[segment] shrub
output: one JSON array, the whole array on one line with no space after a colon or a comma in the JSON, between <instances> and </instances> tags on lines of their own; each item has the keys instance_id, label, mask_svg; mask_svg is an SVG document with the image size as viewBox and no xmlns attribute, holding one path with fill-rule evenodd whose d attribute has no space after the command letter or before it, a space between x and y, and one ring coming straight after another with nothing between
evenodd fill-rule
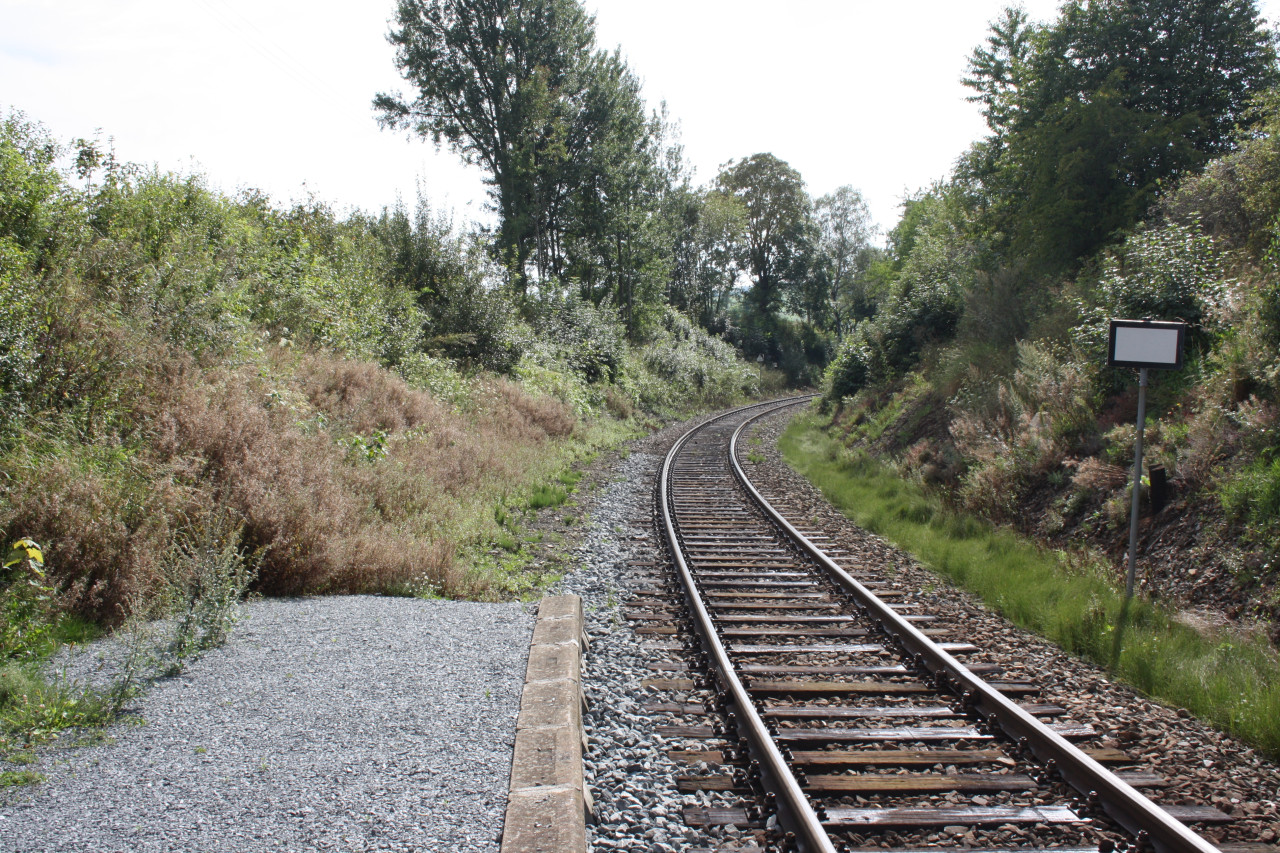
<instances>
[{"instance_id":1,"label":"shrub","mask_svg":"<svg viewBox=\"0 0 1280 853\"><path fill-rule=\"evenodd\" d=\"M0 120L0 240L6 240L35 267L42 268L49 261L58 243L57 227L65 211L66 186L55 164L63 151L42 126L27 119L23 113L14 111ZM8 264L12 258L2 258L0 262L0 278Z\"/></svg>"},{"instance_id":2,"label":"shrub","mask_svg":"<svg viewBox=\"0 0 1280 853\"><path fill-rule=\"evenodd\" d=\"M1117 248L1104 256L1099 280L1087 302L1080 303L1081 323L1075 331L1077 341L1093 363L1105 361L1108 321L1113 318L1180 320L1190 325L1189 345L1194 349L1204 349L1217 329L1217 317L1221 313L1227 280L1222 257L1213 240L1203 234L1196 223L1188 225L1172 223L1140 230L1131 235Z\"/></svg>"},{"instance_id":3,"label":"shrub","mask_svg":"<svg viewBox=\"0 0 1280 853\"><path fill-rule=\"evenodd\" d=\"M548 294L530 303L528 311L533 329L545 346L551 350L555 359L563 363L589 383L613 382L619 374L626 351L625 328L607 303L598 308L571 293L563 296Z\"/></svg>"},{"instance_id":4,"label":"shrub","mask_svg":"<svg viewBox=\"0 0 1280 853\"><path fill-rule=\"evenodd\" d=\"M1224 509L1232 519L1246 523L1255 541L1275 540L1280 532L1280 458L1267 459L1263 458L1255 460L1241 470L1226 478L1219 487L1219 498Z\"/></svg>"},{"instance_id":5,"label":"shrub","mask_svg":"<svg viewBox=\"0 0 1280 853\"><path fill-rule=\"evenodd\" d=\"M0 564L0 665L10 660L29 658L35 655L52 629L51 607L54 590L48 586L44 569L44 557L40 548L33 540L21 539L12 544Z\"/></svg>"}]
</instances>

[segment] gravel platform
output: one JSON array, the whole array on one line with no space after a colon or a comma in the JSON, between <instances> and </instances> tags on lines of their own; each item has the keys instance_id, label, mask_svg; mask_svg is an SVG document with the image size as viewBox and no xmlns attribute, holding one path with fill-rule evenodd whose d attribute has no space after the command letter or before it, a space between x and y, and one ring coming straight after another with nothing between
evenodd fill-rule
<instances>
[{"instance_id":1,"label":"gravel platform","mask_svg":"<svg viewBox=\"0 0 1280 853\"><path fill-rule=\"evenodd\" d=\"M106 744L45 752L37 769L48 778L43 784L9 790L0 806L0 850L7 851L424 851L496 851L506 803L514 730L533 622L530 609L519 604L485 604L360 596L253 602L226 646L208 653L181 675L160 681L136 706L141 723L115 725Z\"/></svg>"}]
</instances>

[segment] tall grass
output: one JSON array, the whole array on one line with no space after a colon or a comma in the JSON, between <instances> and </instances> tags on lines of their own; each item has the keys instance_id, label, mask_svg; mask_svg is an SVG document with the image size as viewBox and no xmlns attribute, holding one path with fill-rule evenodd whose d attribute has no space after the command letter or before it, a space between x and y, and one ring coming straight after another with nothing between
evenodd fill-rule
<instances>
[{"instance_id":1,"label":"tall grass","mask_svg":"<svg viewBox=\"0 0 1280 853\"><path fill-rule=\"evenodd\" d=\"M1183 708L1273 757L1280 757L1280 661L1263 638L1203 635L1173 620L1168 612L1137 598L1126 605L1114 579L1106 569L1086 565L975 518L951 512L913 483L905 481L864 454L850 452L825 433L817 416L797 417L779 441L783 456L848 517L917 557L926 566L950 577L1015 623L1107 668L1113 675L1152 697Z\"/></svg>"}]
</instances>

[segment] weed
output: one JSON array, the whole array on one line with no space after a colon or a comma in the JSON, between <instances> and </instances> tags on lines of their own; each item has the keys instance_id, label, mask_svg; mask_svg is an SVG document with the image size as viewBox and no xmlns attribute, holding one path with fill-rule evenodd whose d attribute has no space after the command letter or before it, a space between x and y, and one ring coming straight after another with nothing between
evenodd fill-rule
<instances>
[{"instance_id":1,"label":"weed","mask_svg":"<svg viewBox=\"0 0 1280 853\"><path fill-rule=\"evenodd\" d=\"M534 511L550 507L557 507L565 503L568 498L568 490L560 486L549 484L543 484L535 487L527 500L527 508Z\"/></svg>"},{"instance_id":2,"label":"weed","mask_svg":"<svg viewBox=\"0 0 1280 853\"><path fill-rule=\"evenodd\" d=\"M747 454L747 461L756 464L760 464L766 461L766 458L763 454L753 451Z\"/></svg>"},{"instance_id":3,"label":"weed","mask_svg":"<svg viewBox=\"0 0 1280 853\"><path fill-rule=\"evenodd\" d=\"M38 784L44 781L45 777L39 772L28 770L21 770L19 771L0 771L0 789L21 786Z\"/></svg>"},{"instance_id":4,"label":"weed","mask_svg":"<svg viewBox=\"0 0 1280 853\"><path fill-rule=\"evenodd\" d=\"M224 512L186 534L174 544L166 561L167 591L161 598L162 606L172 613L172 636L164 648L162 670L168 676L182 671L188 661L208 649L222 644L239 616L239 604L254 577L254 569L239 550L240 527Z\"/></svg>"}]
</instances>

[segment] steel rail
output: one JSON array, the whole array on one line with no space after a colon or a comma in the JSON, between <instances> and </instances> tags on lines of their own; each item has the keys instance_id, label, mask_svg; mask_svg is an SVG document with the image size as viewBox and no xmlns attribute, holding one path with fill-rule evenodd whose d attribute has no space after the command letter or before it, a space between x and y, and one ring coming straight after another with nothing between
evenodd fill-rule
<instances>
[{"instance_id":1,"label":"steel rail","mask_svg":"<svg viewBox=\"0 0 1280 853\"><path fill-rule=\"evenodd\" d=\"M901 645L917 664L925 668L940 684L948 680L969 707L998 727L1016 743L1026 746L1040 761L1051 764L1066 783L1083 795L1089 806L1099 808L1143 843L1149 843L1156 853L1218 853L1217 848L1000 693L941 648L850 575L791 524L752 484L737 460L737 442L745 427L769 413L765 411L747 419L736 429L730 441L729 456L736 478L760 508L843 588L853 596L861 609Z\"/></svg>"},{"instance_id":2,"label":"steel rail","mask_svg":"<svg viewBox=\"0 0 1280 853\"><path fill-rule=\"evenodd\" d=\"M753 756L759 764L766 787L774 790L780 806L778 820L783 828L794 833L802 851L806 853L837 853L836 849L769 732L737 674L700 595L682 552L681 538L676 529L669 485L675 458L695 433L722 418L740 414L746 409L771 406L770 410L796 404L799 400L794 398L783 402L773 401L744 408L707 421L689 430L673 446L665 458L659 481L659 505L667 540L704 648L714 663L714 674L721 688L729 697L738 712L736 717L740 735L746 738Z\"/></svg>"}]
</instances>

